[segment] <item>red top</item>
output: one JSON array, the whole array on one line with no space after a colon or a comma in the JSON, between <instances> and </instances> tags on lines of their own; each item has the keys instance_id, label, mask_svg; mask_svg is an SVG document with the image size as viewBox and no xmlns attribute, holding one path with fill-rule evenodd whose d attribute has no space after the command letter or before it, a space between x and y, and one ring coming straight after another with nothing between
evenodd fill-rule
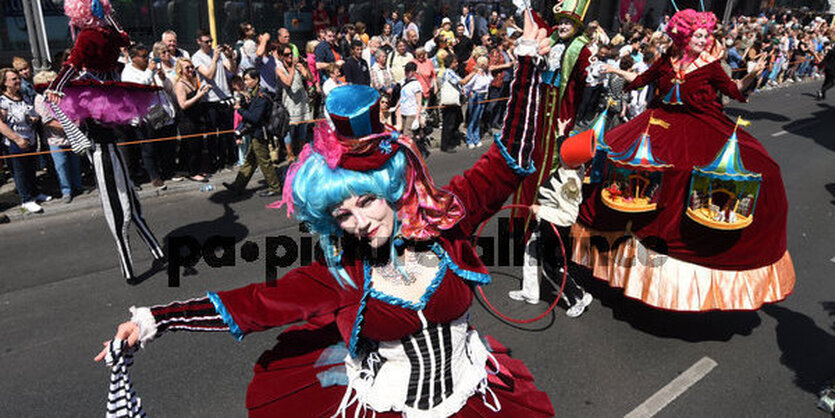
<instances>
[{"instance_id":1,"label":"red top","mask_svg":"<svg viewBox=\"0 0 835 418\"><path fill-rule=\"evenodd\" d=\"M126 32L116 30L109 26L86 28L79 33L74 46L66 63L70 64L78 70L85 69L101 72L118 70L120 66L118 60L121 54L120 47L130 47L130 39Z\"/></svg>"},{"instance_id":2,"label":"red top","mask_svg":"<svg viewBox=\"0 0 835 418\"><path fill-rule=\"evenodd\" d=\"M684 78L685 82L680 85L680 94L686 110L717 115L722 115L722 105L716 98L717 91L738 101L745 102L745 98L739 91L736 85L727 75L722 68L718 60L685 74ZM658 59L649 69L639 75L630 83L626 86L626 90L639 88L655 81L658 91L649 107L662 107L662 99L674 85L673 80L676 74L668 56Z\"/></svg>"}]
</instances>

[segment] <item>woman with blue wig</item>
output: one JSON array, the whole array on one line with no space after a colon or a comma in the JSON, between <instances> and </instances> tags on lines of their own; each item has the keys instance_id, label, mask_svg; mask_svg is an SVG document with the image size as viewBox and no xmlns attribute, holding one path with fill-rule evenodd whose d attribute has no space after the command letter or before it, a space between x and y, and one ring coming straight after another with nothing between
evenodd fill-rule
<instances>
[{"instance_id":1,"label":"woman with blue wig","mask_svg":"<svg viewBox=\"0 0 835 418\"><path fill-rule=\"evenodd\" d=\"M482 339L467 321L474 286L491 282L469 239L479 225L494 215L532 169L531 157L535 138L539 56L548 52L546 33L527 20L523 38L516 47L518 59L503 135L475 164L444 187L436 187L414 142L379 123L379 94L367 86L337 87L325 101L331 123L318 126L312 146L307 145L287 174L282 202L291 214L319 236L324 256L309 266L296 268L276 282L255 284L229 291L208 293L207 297L146 308L131 308L133 319L120 325L115 338L122 349L152 340L167 331L228 331L240 340L247 334L293 323L302 323L283 331L279 347L261 357L248 392L247 403L250 417L354 415L369 412L379 417L514 416L553 416L553 410L547 394L538 390L527 367L508 356L508 350L493 338ZM96 358L105 358L113 344Z\"/></svg>"}]
</instances>

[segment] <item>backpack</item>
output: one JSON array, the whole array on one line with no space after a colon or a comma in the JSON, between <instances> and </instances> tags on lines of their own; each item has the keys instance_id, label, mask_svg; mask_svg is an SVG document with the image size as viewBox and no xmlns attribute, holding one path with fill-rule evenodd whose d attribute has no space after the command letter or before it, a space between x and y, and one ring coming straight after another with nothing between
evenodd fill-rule
<instances>
[{"instance_id":1,"label":"backpack","mask_svg":"<svg viewBox=\"0 0 835 418\"><path fill-rule=\"evenodd\" d=\"M271 103L271 109L268 113L268 118L265 122L264 126L270 138L276 138L279 140L283 140L289 131L290 116L283 104L273 98L269 95L265 95Z\"/></svg>"}]
</instances>

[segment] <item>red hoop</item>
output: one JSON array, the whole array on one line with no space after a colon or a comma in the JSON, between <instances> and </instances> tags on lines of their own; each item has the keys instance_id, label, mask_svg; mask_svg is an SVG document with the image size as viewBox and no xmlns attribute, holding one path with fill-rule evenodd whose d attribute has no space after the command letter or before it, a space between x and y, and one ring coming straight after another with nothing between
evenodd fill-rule
<instances>
[{"instance_id":1,"label":"red hoop","mask_svg":"<svg viewBox=\"0 0 835 418\"><path fill-rule=\"evenodd\" d=\"M491 304L485 294L481 285L477 286L480 295L486 306L496 315L509 322L521 324L533 323L543 318L551 312L556 306L562 296L567 278L568 264L566 260L563 270L563 279L557 296L545 312L536 317L527 319L518 319L512 318L503 314ZM549 223L553 229L559 241L561 251L564 261L566 258L566 253L563 241L557 229L553 224ZM500 210L511 209L516 208L530 210L530 206L516 204L504 205ZM475 237L476 243L487 223L482 223Z\"/></svg>"}]
</instances>

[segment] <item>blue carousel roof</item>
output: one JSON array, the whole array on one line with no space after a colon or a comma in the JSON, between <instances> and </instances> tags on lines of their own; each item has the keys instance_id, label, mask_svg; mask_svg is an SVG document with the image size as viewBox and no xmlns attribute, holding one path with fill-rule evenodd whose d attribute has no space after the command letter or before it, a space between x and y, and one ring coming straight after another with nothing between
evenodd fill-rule
<instances>
[{"instance_id":1,"label":"blue carousel roof","mask_svg":"<svg viewBox=\"0 0 835 418\"><path fill-rule=\"evenodd\" d=\"M760 173L751 172L745 169L742 163L739 150L736 128L731 136L712 162L705 166L696 166L693 171L702 175L716 179L727 180L734 180L761 181L762 177Z\"/></svg>"},{"instance_id":2,"label":"blue carousel roof","mask_svg":"<svg viewBox=\"0 0 835 418\"><path fill-rule=\"evenodd\" d=\"M595 134L597 140L596 151L610 151L611 149L606 143L604 139L607 116L608 111L609 107L607 106L594 122L591 127Z\"/></svg>"},{"instance_id":3,"label":"blue carousel roof","mask_svg":"<svg viewBox=\"0 0 835 418\"><path fill-rule=\"evenodd\" d=\"M609 155L609 159L617 165L637 168L641 168L647 171L660 171L673 166L655 158L652 153L649 133L646 130L642 135L629 149L624 152Z\"/></svg>"}]
</instances>

